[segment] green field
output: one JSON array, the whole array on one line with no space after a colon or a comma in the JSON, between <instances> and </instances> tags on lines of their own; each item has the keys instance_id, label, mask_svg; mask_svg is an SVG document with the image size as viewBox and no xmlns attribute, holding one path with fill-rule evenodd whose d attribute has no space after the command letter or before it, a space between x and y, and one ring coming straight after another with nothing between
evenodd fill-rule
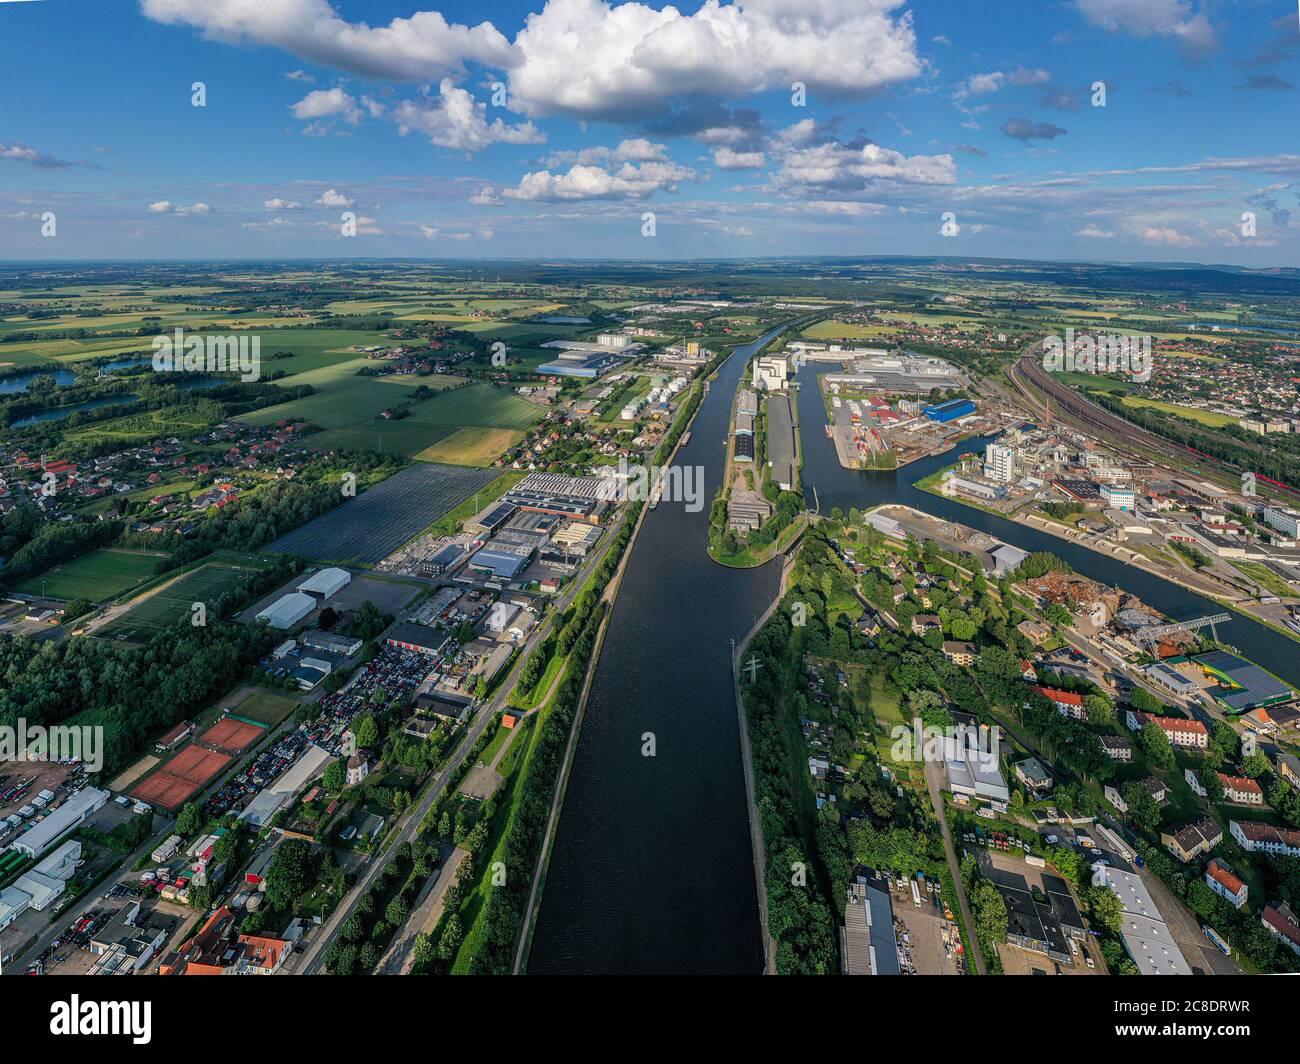
<instances>
[{"instance_id":1,"label":"green field","mask_svg":"<svg viewBox=\"0 0 1300 1064\"><path fill-rule=\"evenodd\" d=\"M446 436L413 456L418 460L457 465L488 466L506 450L517 445L523 438L523 432L512 429L467 426L455 429Z\"/></svg>"},{"instance_id":2,"label":"green field","mask_svg":"<svg viewBox=\"0 0 1300 1064\"><path fill-rule=\"evenodd\" d=\"M298 700L266 690L257 690L229 712L233 715L255 721L274 728L296 710L301 704Z\"/></svg>"},{"instance_id":3,"label":"green field","mask_svg":"<svg viewBox=\"0 0 1300 1064\"><path fill-rule=\"evenodd\" d=\"M253 412L242 419L262 425L290 416L305 417L324 430L307 438L308 446L321 449L369 449L395 452L407 457L469 465L486 465L519 439L519 433L544 416L544 410L509 391L481 384L454 389L412 405L408 416L391 422L374 416L384 409L409 400L409 391L422 382L436 388L451 378L358 378L347 373L329 385L329 390L303 399ZM344 367L333 367L325 371L300 375L305 378L336 372Z\"/></svg>"},{"instance_id":4,"label":"green field","mask_svg":"<svg viewBox=\"0 0 1300 1064\"><path fill-rule=\"evenodd\" d=\"M190 618L192 605L197 602L211 603L219 596L244 582L251 574L264 566L251 559L239 563L223 558L205 563L144 598L107 624L95 630L93 634L99 638L145 642L162 631Z\"/></svg>"},{"instance_id":5,"label":"green field","mask_svg":"<svg viewBox=\"0 0 1300 1064\"><path fill-rule=\"evenodd\" d=\"M896 332L894 327L879 325L861 325L832 320L828 320L816 323L802 330L802 335L812 340L844 338L858 339L877 338Z\"/></svg>"},{"instance_id":6,"label":"green field","mask_svg":"<svg viewBox=\"0 0 1300 1064\"><path fill-rule=\"evenodd\" d=\"M1228 415L1220 414L1209 411L1186 407L1154 400L1143 399L1131 396L1125 396L1122 401L1125 406L1151 408L1211 427L1216 428L1235 423L1237 419Z\"/></svg>"},{"instance_id":7,"label":"green field","mask_svg":"<svg viewBox=\"0 0 1300 1064\"><path fill-rule=\"evenodd\" d=\"M99 549L54 567L18 585L15 590L24 594L48 596L63 599L83 598L96 602L107 601L144 582L154 575L159 564L167 556L160 553L103 548Z\"/></svg>"}]
</instances>

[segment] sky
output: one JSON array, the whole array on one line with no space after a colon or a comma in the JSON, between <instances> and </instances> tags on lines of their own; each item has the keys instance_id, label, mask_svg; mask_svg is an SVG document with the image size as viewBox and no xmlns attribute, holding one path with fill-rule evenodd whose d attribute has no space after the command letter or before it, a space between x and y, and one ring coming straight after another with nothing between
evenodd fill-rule
<instances>
[{"instance_id":1,"label":"sky","mask_svg":"<svg viewBox=\"0 0 1300 1064\"><path fill-rule=\"evenodd\" d=\"M0 0L0 260L382 257L659 259L831 255L922 255L1300 266L1300 11L1295 0L716 0L678 5L594 0L255 0Z\"/></svg>"}]
</instances>

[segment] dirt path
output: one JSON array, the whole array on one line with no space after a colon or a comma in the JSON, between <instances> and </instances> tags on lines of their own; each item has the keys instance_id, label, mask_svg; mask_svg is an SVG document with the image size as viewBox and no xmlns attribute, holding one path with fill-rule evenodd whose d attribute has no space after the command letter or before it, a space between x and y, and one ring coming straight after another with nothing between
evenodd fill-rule
<instances>
[{"instance_id":1,"label":"dirt path","mask_svg":"<svg viewBox=\"0 0 1300 1064\"><path fill-rule=\"evenodd\" d=\"M940 828L950 872L953 879L962 918L969 933L972 958L976 971L980 975L987 975L987 969L980 945L975 935L976 926L970 911L955 849L947 821L939 785L940 766L936 761L927 761L925 773L931 800Z\"/></svg>"}]
</instances>

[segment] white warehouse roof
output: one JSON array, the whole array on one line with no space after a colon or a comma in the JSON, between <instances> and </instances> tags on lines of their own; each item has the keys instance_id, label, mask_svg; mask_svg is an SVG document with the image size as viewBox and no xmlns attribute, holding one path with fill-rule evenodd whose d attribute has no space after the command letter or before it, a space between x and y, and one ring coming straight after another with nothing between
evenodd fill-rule
<instances>
[{"instance_id":1,"label":"white warehouse roof","mask_svg":"<svg viewBox=\"0 0 1300 1064\"><path fill-rule=\"evenodd\" d=\"M287 594L256 615L256 619L267 621L272 628L287 629L311 613L317 606L317 601L310 596L299 591Z\"/></svg>"},{"instance_id":2,"label":"white warehouse roof","mask_svg":"<svg viewBox=\"0 0 1300 1064\"><path fill-rule=\"evenodd\" d=\"M323 772L325 767L333 758L329 752L312 743L298 761L259 793L240 814L239 818L259 828L269 821L274 814L310 782Z\"/></svg>"},{"instance_id":3,"label":"white warehouse roof","mask_svg":"<svg viewBox=\"0 0 1300 1064\"><path fill-rule=\"evenodd\" d=\"M37 856L71 830L83 822L89 815L103 806L109 798L109 792L91 787L85 787L67 800L37 825L14 841L11 848L26 852L31 857Z\"/></svg>"},{"instance_id":4,"label":"white warehouse roof","mask_svg":"<svg viewBox=\"0 0 1300 1064\"><path fill-rule=\"evenodd\" d=\"M327 598L347 586L351 579L351 574L342 568L333 567L323 569L308 578L298 585L298 591L317 594Z\"/></svg>"}]
</instances>

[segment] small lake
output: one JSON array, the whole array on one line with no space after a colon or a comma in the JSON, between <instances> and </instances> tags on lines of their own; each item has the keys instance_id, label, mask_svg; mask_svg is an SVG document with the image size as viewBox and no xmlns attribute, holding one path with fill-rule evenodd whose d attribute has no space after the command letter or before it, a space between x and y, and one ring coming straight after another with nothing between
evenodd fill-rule
<instances>
[{"instance_id":1,"label":"small lake","mask_svg":"<svg viewBox=\"0 0 1300 1064\"><path fill-rule=\"evenodd\" d=\"M76 375L72 371L60 368L45 370L37 370L0 379L0 395L7 395L25 393L32 382L39 377L47 376L52 377L58 386L67 386L76 382Z\"/></svg>"},{"instance_id":2,"label":"small lake","mask_svg":"<svg viewBox=\"0 0 1300 1064\"><path fill-rule=\"evenodd\" d=\"M88 400L75 404L42 410L15 421L9 426L15 429L38 423L60 420L79 412L101 408L107 406L127 404L138 400L139 396L132 394L126 394Z\"/></svg>"}]
</instances>

